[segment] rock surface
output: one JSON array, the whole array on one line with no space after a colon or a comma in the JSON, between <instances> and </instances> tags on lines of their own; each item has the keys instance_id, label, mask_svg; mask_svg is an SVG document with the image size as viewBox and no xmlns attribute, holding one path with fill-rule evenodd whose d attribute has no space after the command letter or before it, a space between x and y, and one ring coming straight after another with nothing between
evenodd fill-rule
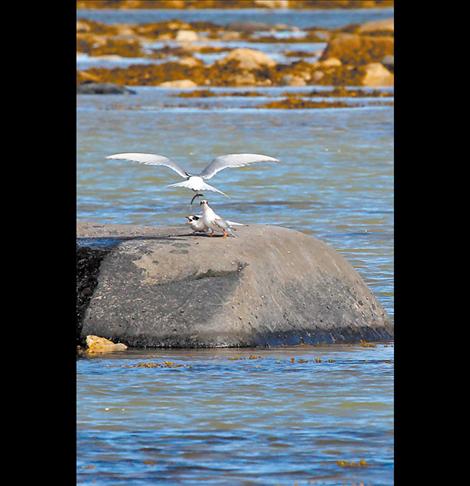
<instances>
[{"instance_id":1,"label":"rock surface","mask_svg":"<svg viewBox=\"0 0 470 486\"><path fill-rule=\"evenodd\" d=\"M275 66L277 64L269 56L258 50L246 48L236 48L218 62L218 64L223 65L231 61L237 61L240 69L252 70L261 68L266 66L271 67Z\"/></svg>"},{"instance_id":2,"label":"rock surface","mask_svg":"<svg viewBox=\"0 0 470 486\"><path fill-rule=\"evenodd\" d=\"M82 259L89 256L94 277L90 279L83 267L77 283L78 292L84 288L88 289L87 308L81 310L80 335L82 340L88 335L96 335L138 347L188 347L263 346L344 342L389 339L393 336L393 326L382 308L355 270L334 250L315 238L286 228L260 225L250 225L237 228L237 238L194 236L186 226L160 228L136 226L78 223L77 235ZM83 285L81 280L96 283ZM101 261L97 273L97 257Z\"/></svg>"},{"instance_id":3,"label":"rock surface","mask_svg":"<svg viewBox=\"0 0 470 486\"><path fill-rule=\"evenodd\" d=\"M337 58L344 64L352 64L357 66L374 62L380 62L384 56L394 54L394 39L390 37L386 37L359 35L355 34L341 33L331 39L320 60L325 60L331 58Z\"/></svg>"},{"instance_id":4,"label":"rock surface","mask_svg":"<svg viewBox=\"0 0 470 486\"><path fill-rule=\"evenodd\" d=\"M177 31L175 40L178 42L195 42L199 40L197 33L191 30L181 30Z\"/></svg>"},{"instance_id":5,"label":"rock surface","mask_svg":"<svg viewBox=\"0 0 470 486\"><path fill-rule=\"evenodd\" d=\"M77 94L135 94L135 91L129 89L123 86L121 86L111 83L99 83L88 82L77 85Z\"/></svg>"},{"instance_id":6,"label":"rock surface","mask_svg":"<svg viewBox=\"0 0 470 486\"><path fill-rule=\"evenodd\" d=\"M364 76L362 80L362 85L371 87L384 86L394 86L394 75L380 63L371 63L366 65L364 69Z\"/></svg>"},{"instance_id":7,"label":"rock surface","mask_svg":"<svg viewBox=\"0 0 470 486\"><path fill-rule=\"evenodd\" d=\"M127 346L121 343L114 343L107 339L96 336L90 335L86 337L86 341L87 347L86 352L90 354L101 354L127 350Z\"/></svg>"},{"instance_id":8,"label":"rock surface","mask_svg":"<svg viewBox=\"0 0 470 486\"><path fill-rule=\"evenodd\" d=\"M197 86L197 84L192 81L188 79L182 79L184 80L179 80L163 82L159 86L167 88L179 88L177 89L184 88L192 88Z\"/></svg>"},{"instance_id":9,"label":"rock surface","mask_svg":"<svg viewBox=\"0 0 470 486\"><path fill-rule=\"evenodd\" d=\"M358 30L359 33L382 32L394 32L394 18L388 18L390 19L376 20L367 22L361 25Z\"/></svg>"}]
</instances>

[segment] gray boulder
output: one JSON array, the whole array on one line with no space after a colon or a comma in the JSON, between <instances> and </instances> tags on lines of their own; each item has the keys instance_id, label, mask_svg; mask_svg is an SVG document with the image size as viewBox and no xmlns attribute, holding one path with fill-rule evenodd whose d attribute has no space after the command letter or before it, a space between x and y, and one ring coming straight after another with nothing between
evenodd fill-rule
<instances>
[{"instance_id":1,"label":"gray boulder","mask_svg":"<svg viewBox=\"0 0 470 486\"><path fill-rule=\"evenodd\" d=\"M393 337L393 324L359 275L341 255L318 239L296 231L280 227L257 225L237 227L236 237L193 235L189 227L182 226L161 228L121 225L106 225L80 223L77 230L78 240L78 335L82 340L88 335L96 335L137 347L191 347L266 346L344 342L356 342L360 340L385 340Z\"/></svg>"}]
</instances>

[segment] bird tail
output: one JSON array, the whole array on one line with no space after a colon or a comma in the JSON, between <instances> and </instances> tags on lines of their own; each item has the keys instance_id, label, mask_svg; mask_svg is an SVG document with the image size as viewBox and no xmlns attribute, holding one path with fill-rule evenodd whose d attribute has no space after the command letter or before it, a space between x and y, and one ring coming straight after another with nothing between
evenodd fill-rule
<instances>
[{"instance_id":1,"label":"bird tail","mask_svg":"<svg viewBox=\"0 0 470 486\"><path fill-rule=\"evenodd\" d=\"M199 185L197 190L198 192L209 191L216 192L221 194L227 197L230 197L224 193L216 188L202 181L201 181L200 185ZM181 182L168 185L167 187L183 187L188 188L194 190L196 190L193 185L191 181L187 180Z\"/></svg>"},{"instance_id":2,"label":"bird tail","mask_svg":"<svg viewBox=\"0 0 470 486\"><path fill-rule=\"evenodd\" d=\"M168 185L165 187L183 187L187 188L192 189L192 187L188 180L186 180L181 182Z\"/></svg>"},{"instance_id":3,"label":"bird tail","mask_svg":"<svg viewBox=\"0 0 470 486\"><path fill-rule=\"evenodd\" d=\"M228 195L214 187L204 182L203 182L202 186L202 190L205 191L211 191L216 192L225 196L225 197L229 197Z\"/></svg>"},{"instance_id":4,"label":"bird tail","mask_svg":"<svg viewBox=\"0 0 470 486\"><path fill-rule=\"evenodd\" d=\"M227 219L227 223L231 226L244 226L244 224L235 222L228 220Z\"/></svg>"}]
</instances>

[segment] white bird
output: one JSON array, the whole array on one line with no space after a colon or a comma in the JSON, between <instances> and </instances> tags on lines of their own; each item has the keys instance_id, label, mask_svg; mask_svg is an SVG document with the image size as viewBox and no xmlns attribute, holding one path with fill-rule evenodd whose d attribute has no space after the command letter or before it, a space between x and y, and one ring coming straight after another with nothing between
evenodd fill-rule
<instances>
[{"instance_id":1,"label":"white bird","mask_svg":"<svg viewBox=\"0 0 470 486\"><path fill-rule=\"evenodd\" d=\"M196 234L196 232L207 232L210 228L206 227L203 221L203 215L201 214L197 214L199 215L194 215L186 216L187 222ZM243 226L243 224L228 220L226 221L230 227L235 226Z\"/></svg>"},{"instance_id":2,"label":"white bird","mask_svg":"<svg viewBox=\"0 0 470 486\"><path fill-rule=\"evenodd\" d=\"M108 159L127 160L138 162L147 165L162 165L168 167L185 179L183 182L172 184L166 187L184 187L190 189L196 193L191 201L191 205L195 198L203 196L202 191L211 191L216 192L228 197L225 193L206 183L205 180L211 179L218 172L226 168L240 167L259 162L279 162L279 160L269 156L258 154L228 154L217 157L203 170L198 174L192 174L188 172L175 162L164 156L155 154L139 153L120 153L105 157Z\"/></svg>"},{"instance_id":3,"label":"white bird","mask_svg":"<svg viewBox=\"0 0 470 486\"><path fill-rule=\"evenodd\" d=\"M195 233L198 232L206 232L208 229L204 224L202 220L202 216L198 215L189 215L191 216L186 216L187 222Z\"/></svg>"},{"instance_id":4,"label":"white bird","mask_svg":"<svg viewBox=\"0 0 470 486\"><path fill-rule=\"evenodd\" d=\"M228 222L215 213L209 206L207 200L201 200L200 204L202 207L202 221L205 227L209 228L212 232L208 236L213 236L215 231L223 231L223 238L227 237L228 235L235 236Z\"/></svg>"}]
</instances>

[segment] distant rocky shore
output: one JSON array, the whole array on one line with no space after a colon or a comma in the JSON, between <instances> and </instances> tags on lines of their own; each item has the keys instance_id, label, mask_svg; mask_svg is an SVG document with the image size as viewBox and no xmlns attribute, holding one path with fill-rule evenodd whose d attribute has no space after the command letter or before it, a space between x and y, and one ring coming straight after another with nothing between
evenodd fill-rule
<instances>
[{"instance_id":1,"label":"distant rocky shore","mask_svg":"<svg viewBox=\"0 0 470 486\"><path fill-rule=\"evenodd\" d=\"M312 9L319 8L323 9L336 8L380 8L393 7L395 0L158 0L158 3L154 0L77 0L77 8L94 9L149 9L153 8L168 9L228 9L235 8L239 9L248 8L283 9L287 8L292 9Z\"/></svg>"},{"instance_id":2,"label":"distant rocky shore","mask_svg":"<svg viewBox=\"0 0 470 486\"><path fill-rule=\"evenodd\" d=\"M230 41L261 42L265 43L279 42L276 32L291 29L298 32L298 28L282 25L264 25L245 23L235 23L223 26L208 22L186 22L175 20L144 24L106 24L80 18L77 23L77 49L79 53L99 59L111 59L116 56L127 58L148 58L149 62L114 68L92 67L77 72L77 84L96 83L112 83L125 86L156 86L182 88L190 88L198 86L297 86L316 85L380 87L394 85L394 19L368 22L360 25L350 25L340 29L320 29L313 27L305 30L304 35L285 38L281 41L290 47L284 53L285 58L293 62L277 62L259 49L230 47ZM297 50L295 45L301 42L323 43L327 46L323 51L311 53ZM197 55L220 53L220 58L209 64L204 63ZM151 47L153 42L168 42L162 48ZM209 45L214 40L225 41L224 46ZM266 28L271 34L262 36L258 32ZM315 56L317 60L312 63L307 56Z\"/></svg>"}]
</instances>

